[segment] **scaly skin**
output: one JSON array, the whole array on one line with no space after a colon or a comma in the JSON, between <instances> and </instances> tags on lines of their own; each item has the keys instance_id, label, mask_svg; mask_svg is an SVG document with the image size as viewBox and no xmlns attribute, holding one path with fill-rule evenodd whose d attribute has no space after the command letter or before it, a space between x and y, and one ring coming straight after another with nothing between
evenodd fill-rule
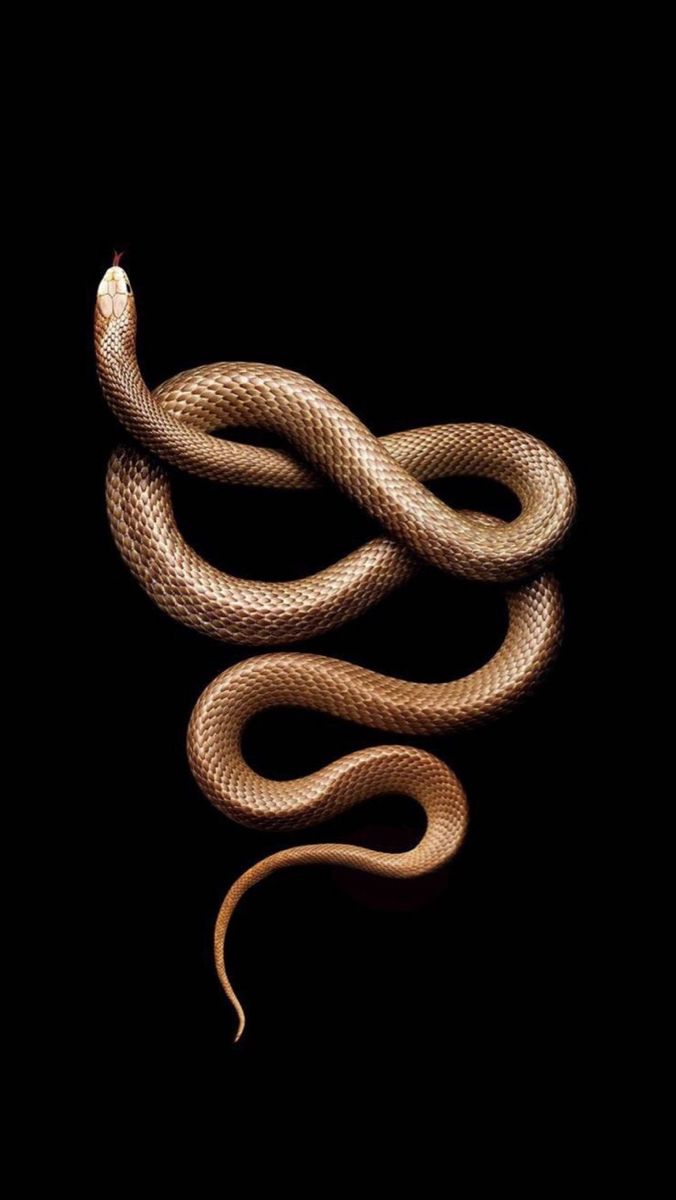
<instances>
[{"instance_id":1,"label":"scaly skin","mask_svg":"<svg viewBox=\"0 0 676 1200\"><path fill-rule=\"evenodd\" d=\"M185 543L174 519L167 473L157 460L135 447L118 448L110 460L107 483L108 515L117 547L139 582L160 607L185 624L222 640L255 646L297 641L343 624L413 576L420 559L463 578L517 584L507 591L509 623L504 643L490 661L466 678L443 684L405 682L327 657L289 653L266 654L237 664L218 677L202 694L189 721L188 752L192 772L206 796L230 818L244 825L291 830L316 824L370 797L385 793L409 794L426 810L427 828L417 847L397 855L344 844L319 844L286 849L259 862L232 885L222 905L215 928L215 957L219 978L238 1015L240 1037L245 1017L225 971L224 940L233 909L249 887L280 867L323 862L404 878L438 869L456 853L465 833L468 806L460 782L450 769L431 754L406 746L373 747L347 756L302 779L280 782L261 778L241 758L241 734L248 719L268 706L305 706L386 731L410 734L447 732L492 718L524 697L550 665L561 639L563 612L558 586L549 574L537 574L565 538L575 513L575 491L567 468L552 451L530 435L500 426L474 424L437 426L375 438L344 405L314 382L293 372L262 364L219 363L186 371L149 392L136 362L136 309L127 274L116 264L101 281L94 314L98 377L109 406L136 441L167 462L212 480L289 488L314 488L330 481L381 523L386 534L311 577L277 584L238 579L207 564ZM519 518L507 524L481 514L451 511L421 481L453 474L475 474L508 485L522 503ZM298 456L217 439L211 432L229 426L255 426L281 433Z\"/></svg>"}]
</instances>

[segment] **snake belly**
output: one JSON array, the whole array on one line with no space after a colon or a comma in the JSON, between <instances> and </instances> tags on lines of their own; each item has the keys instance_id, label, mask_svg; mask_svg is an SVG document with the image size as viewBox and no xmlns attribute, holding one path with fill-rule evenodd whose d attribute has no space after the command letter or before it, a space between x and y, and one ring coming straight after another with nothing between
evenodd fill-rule
<instances>
[{"instance_id":1,"label":"snake belly","mask_svg":"<svg viewBox=\"0 0 676 1200\"><path fill-rule=\"evenodd\" d=\"M544 569L568 533L575 511L575 490L568 468L550 448L525 432L490 424L437 425L376 438L345 405L312 380L289 370L258 363L218 363L185 371L150 391L142 378L136 355L136 307L127 274L116 264L103 276L96 299L94 330L98 377L108 405L134 441L114 451L107 471L107 511L113 538L130 571L157 605L180 622L217 639L255 647L297 642L342 625L412 578L422 561L465 579L507 584L508 628L503 643L490 661L465 678L438 684L422 684L389 677L342 661L314 654L268 653L239 662L216 678L197 701L188 729L188 757L195 779L208 799L235 822L255 828L293 830L317 824L377 794L408 794L423 807L428 824L418 845L396 854L333 842L291 847L263 859L233 883L221 906L214 932L215 968L239 1019L237 1039L244 1028L244 1013L226 972L224 950L227 927L238 901L251 886L280 867L325 862L401 878L437 870L457 852L467 825L467 801L460 782L448 766L426 751L404 745L375 746L349 755L301 779L272 782L250 769L240 752L243 727L257 713L274 705L310 708L391 733L432 734L466 728L497 715L524 697L551 663L562 635L563 609L558 584ZM169 477L164 462L210 480L289 489L335 486L378 522L384 533L325 569L303 579L275 583L241 579L208 564L185 542L173 514ZM517 496L522 510L513 522L451 509L425 488L425 481L451 475L471 475L501 482ZM288 443L291 453L226 441L213 432L235 426L272 430Z\"/></svg>"}]
</instances>

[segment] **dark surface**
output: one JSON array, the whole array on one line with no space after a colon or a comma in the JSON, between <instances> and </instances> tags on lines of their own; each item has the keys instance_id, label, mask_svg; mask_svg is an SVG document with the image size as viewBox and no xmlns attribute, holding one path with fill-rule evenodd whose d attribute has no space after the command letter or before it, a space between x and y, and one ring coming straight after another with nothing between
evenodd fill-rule
<instances>
[{"instance_id":1,"label":"dark surface","mask_svg":"<svg viewBox=\"0 0 676 1200\"><path fill-rule=\"evenodd\" d=\"M280 1070L305 1079L362 1077L365 1064L415 1079L423 1064L454 1087L467 1067L476 1077L565 1078L575 1071L580 1036L593 1018L585 983L594 953L586 905L587 825L597 819L598 796L585 770L584 708L590 701L586 574L593 550L586 520L592 468L585 432L594 281L581 286L582 250L575 224L552 240L531 214L506 237L499 227L451 254L423 237L393 245L375 231L361 243L272 227L189 235L103 220L84 244L78 273L85 369L75 404L88 441L75 486L86 533L75 576L87 625L86 767L95 774L69 811L83 848L73 885L71 934L82 988L74 1012L96 1076L172 1074L186 1065L215 1080L280 1080ZM116 247L123 250L139 313L139 360L150 387L185 367L226 359L273 362L310 375L336 394L376 433L444 421L491 421L524 429L548 442L567 462L579 488L576 530L556 563L566 602L568 632L551 676L517 712L463 736L409 740L437 753L457 771L469 796L470 830L458 857L440 875L406 883L317 868L283 871L248 894L232 923L228 966L247 1013L245 1039L233 1048L234 1015L221 992L212 961L212 927L221 898L239 872L295 837L248 831L229 822L202 797L188 770L184 740L191 709L208 681L248 651L207 640L171 621L147 600L119 558L107 529L103 492L106 458L121 436L98 391L91 347L91 312L98 281ZM372 523L336 493L290 494L212 485L173 474L180 527L203 556L235 573L273 579L308 574L358 544L373 532ZM498 647L506 620L499 590L463 584L428 569L421 577L358 620L325 637L298 646L418 680L444 680L474 669ZM278 779L299 775L383 735L312 714L270 712L250 725L244 745L249 762ZM419 811L404 797L371 802L301 840L333 838L393 849L412 845L422 829ZM515 505L498 487L447 480L433 489L451 503L510 516Z\"/></svg>"}]
</instances>

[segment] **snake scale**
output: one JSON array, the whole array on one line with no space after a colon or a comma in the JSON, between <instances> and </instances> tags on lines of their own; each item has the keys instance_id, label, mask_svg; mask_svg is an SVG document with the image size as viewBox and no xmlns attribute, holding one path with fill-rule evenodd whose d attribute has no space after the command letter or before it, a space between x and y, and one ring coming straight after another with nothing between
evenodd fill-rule
<instances>
[{"instance_id":1,"label":"snake scale","mask_svg":"<svg viewBox=\"0 0 676 1200\"><path fill-rule=\"evenodd\" d=\"M465 728L498 714L522 698L549 667L561 639L563 612L558 583L543 569L568 532L575 512L575 489L568 469L551 449L525 432L489 424L447 424L375 437L346 406L315 382L291 371L258 363L226 362L187 370L150 391L143 381L136 358L136 308L129 280L116 258L97 288L94 329L98 377L108 406L135 441L114 451L107 472L107 509L112 536L126 564L153 601L178 621L217 639L253 646L291 643L323 633L358 615L414 575L421 560L464 579L505 583L509 620L504 642L488 663L462 679L434 684L404 681L321 655L288 652L266 653L237 663L217 677L200 696L190 719L187 743L190 767L202 791L226 816L246 826L289 831L317 824L377 794L409 794L426 811L426 829L418 845L403 854L337 843L304 844L270 855L245 872L228 890L215 924L214 947L218 976L239 1017L237 1039L244 1028L244 1012L225 971L224 938L235 906L251 886L279 868L312 863L340 864L386 876L411 877L438 869L456 853L466 829L468 803L458 778L440 759L418 748L390 744L354 752L301 779L272 782L250 769L241 753L242 729L254 714L273 706L303 706L392 733L433 734ZM380 523L383 534L313 576L284 583L238 579L206 563L184 540L174 518L165 462L209 480L281 488L311 489L328 480ZM451 475L479 476L505 484L520 501L520 515L509 523L482 514L453 511L424 486L424 481ZM248 425L281 434L292 453L222 440L213 431Z\"/></svg>"}]
</instances>

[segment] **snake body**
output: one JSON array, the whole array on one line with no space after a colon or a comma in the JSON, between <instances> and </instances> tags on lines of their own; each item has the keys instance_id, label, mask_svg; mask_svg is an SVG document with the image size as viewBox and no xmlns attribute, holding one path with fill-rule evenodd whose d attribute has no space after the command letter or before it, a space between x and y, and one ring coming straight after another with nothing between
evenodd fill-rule
<instances>
[{"instance_id":1,"label":"snake body","mask_svg":"<svg viewBox=\"0 0 676 1200\"><path fill-rule=\"evenodd\" d=\"M435 685L403 681L324 656L283 652L252 657L226 670L206 688L193 711L187 736L190 769L207 798L230 818L246 826L290 830L312 826L377 794L410 794L424 809L428 823L420 843L405 853L387 853L356 846L328 843L292 847L267 857L242 875L228 890L216 922L214 944L217 972L244 1028L244 1013L226 973L223 942L238 899L255 883L281 867L322 862L349 866L387 876L410 877L438 869L451 858L463 840L467 819L466 797L457 776L435 756L411 746L385 745L355 752L300 780L270 781L253 772L241 754L241 731L254 714L275 705L311 708L391 733L432 734L464 728L498 714L525 696L550 664L561 639L563 612L558 584L543 569L568 532L575 510L575 488L566 466L550 448L524 432L489 424L440 425L375 438L348 408L314 381L288 370L257 363L219 363L185 371L150 392L141 375L136 356L136 310L128 276L115 264L98 286L94 329L98 376L108 405L135 441L113 452L107 475L107 509L114 542L139 583L164 611L188 626L224 641L259 646L299 641L344 624L413 576L421 560L464 579L507 583L508 629L501 647L489 662L465 678ZM385 532L323 571L303 579L274 583L239 579L209 565L185 542L174 519L168 475L162 461L213 481L311 490L329 481L378 521ZM450 509L426 488L423 481L450 475L473 475L497 480L515 492L522 510L513 522ZM226 441L213 431L248 425L281 434L294 454Z\"/></svg>"}]
</instances>

